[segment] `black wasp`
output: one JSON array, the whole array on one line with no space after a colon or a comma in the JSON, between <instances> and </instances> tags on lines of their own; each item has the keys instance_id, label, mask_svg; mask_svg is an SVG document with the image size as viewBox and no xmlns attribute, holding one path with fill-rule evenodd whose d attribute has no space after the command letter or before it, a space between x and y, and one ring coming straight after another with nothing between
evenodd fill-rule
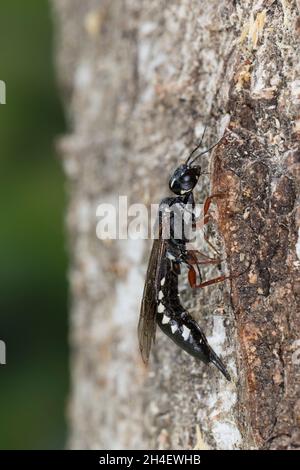
<instances>
[{"instance_id":1,"label":"black wasp","mask_svg":"<svg viewBox=\"0 0 300 470\"><path fill-rule=\"evenodd\" d=\"M201 167L194 164L197 159L214 148L219 142L207 150L192 158L201 145L204 136L204 132L200 143L190 154L184 164L180 165L174 172L169 181L169 188L176 195L163 199L159 206L159 214L158 223L159 237L154 240L149 262L144 289L138 328L139 346L144 363L148 362L151 346L155 338L156 324L180 347L193 356L207 364L212 363L220 370L227 380L231 380L224 364L210 346L204 333L198 324L180 303L178 288L178 277L181 271L181 265L187 265L189 282L192 287L203 287L225 280L225 275L208 281L202 282L199 266L206 263L219 264L220 260L216 258L211 258L198 251L186 249L189 238L184 235L177 238L175 219L175 214L179 214L183 225L188 207L193 209L195 205L193 191L201 174ZM203 224L208 220L207 212L212 199L221 195L216 194L207 198L204 207L204 213ZM165 223L169 225L169 237L163 238L163 231ZM192 226L195 227L195 215L192 209ZM206 260L200 260L199 256L204 256ZM196 282L198 274L200 282Z\"/></svg>"}]
</instances>

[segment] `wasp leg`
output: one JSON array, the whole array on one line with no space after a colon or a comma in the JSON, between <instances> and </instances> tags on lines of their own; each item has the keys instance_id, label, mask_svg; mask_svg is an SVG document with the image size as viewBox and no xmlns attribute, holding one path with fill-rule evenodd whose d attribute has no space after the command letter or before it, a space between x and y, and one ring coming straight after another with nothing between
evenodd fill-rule
<instances>
[{"instance_id":1,"label":"wasp leg","mask_svg":"<svg viewBox=\"0 0 300 470\"><path fill-rule=\"evenodd\" d=\"M196 227L200 229L209 222L212 217L208 212L211 205L214 199L219 198L223 198L225 197L225 193L216 193L207 197L204 202L203 207L203 217L196 223Z\"/></svg>"},{"instance_id":2,"label":"wasp leg","mask_svg":"<svg viewBox=\"0 0 300 470\"><path fill-rule=\"evenodd\" d=\"M203 218L205 218L205 216L207 216L208 211L213 200L217 198L224 198L226 193L214 193L206 198L204 204L203 214Z\"/></svg>"},{"instance_id":3,"label":"wasp leg","mask_svg":"<svg viewBox=\"0 0 300 470\"><path fill-rule=\"evenodd\" d=\"M202 226L206 225L210 220L212 218L211 214L208 214L209 209L213 200L219 198L221 199L225 197L225 193L216 193L207 197L204 202L203 213ZM212 249L214 251L219 255L219 252L209 239L207 234L204 229L203 231L204 235L204 239L206 242Z\"/></svg>"},{"instance_id":4,"label":"wasp leg","mask_svg":"<svg viewBox=\"0 0 300 470\"><path fill-rule=\"evenodd\" d=\"M199 276L200 282L202 282L202 278L200 270L200 265L205 265L210 264L219 265L222 260L221 260L217 258L211 258L197 250L188 250L187 254L185 256L184 262L186 263L189 268L188 279L191 287L194 287L194 284L196 284L196 272L193 266L194 264L197 268L198 276ZM197 253L198 255L200 254L206 258L205 260L200 260L197 258ZM193 280L192 278L191 276L193 276Z\"/></svg>"},{"instance_id":5,"label":"wasp leg","mask_svg":"<svg viewBox=\"0 0 300 470\"><path fill-rule=\"evenodd\" d=\"M200 282L198 285L197 282L196 272L192 266L191 265L188 274L188 279L191 287L194 288L201 288L221 282L226 281L224 280L229 279L232 277L223 275L209 280L208 281Z\"/></svg>"},{"instance_id":6,"label":"wasp leg","mask_svg":"<svg viewBox=\"0 0 300 470\"><path fill-rule=\"evenodd\" d=\"M224 275L220 276L217 277L197 284L197 279L196 272L193 266L189 265L188 279L189 279L190 286L193 288L204 288L204 287L228 280L235 279L246 273L250 268L251 266L251 261L249 264L243 272L236 274L232 274L228 276Z\"/></svg>"},{"instance_id":7,"label":"wasp leg","mask_svg":"<svg viewBox=\"0 0 300 470\"><path fill-rule=\"evenodd\" d=\"M192 264L216 264L220 264L223 260L219 258L215 258L211 257L204 253L198 250L187 250L187 260ZM201 256L206 259L203 260L199 260L198 256Z\"/></svg>"}]
</instances>

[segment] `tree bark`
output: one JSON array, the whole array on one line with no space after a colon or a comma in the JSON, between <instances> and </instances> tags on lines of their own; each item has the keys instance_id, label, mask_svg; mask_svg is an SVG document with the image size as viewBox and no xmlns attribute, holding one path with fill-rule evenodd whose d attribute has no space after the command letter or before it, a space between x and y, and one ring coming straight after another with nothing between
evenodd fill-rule
<instances>
[{"instance_id":1,"label":"tree bark","mask_svg":"<svg viewBox=\"0 0 300 470\"><path fill-rule=\"evenodd\" d=\"M70 134L59 141L70 196L67 216L70 252L71 317L70 321L72 390L69 407L71 448L169 449L201 448L224 449L288 449L300 447L300 387L299 244L296 250L299 216L296 203L299 192L300 72L300 5L299 1L174 0L170 1L120 0L53 0L57 35L58 73L67 114L70 118ZM205 146L214 144L227 126L224 138L213 154L202 158L203 169L210 165L210 177L203 175L195 198L200 201L210 193L220 193L209 229L211 236L226 260L225 271L234 277L229 281L194 292L183 283L185 304L207 334L212 345L227 365L234 380L228 384L214 368L200 364L180 350L166 337L158 333L148 369L143 366L138 351L136 329L150 241L130 240L101 241L96 238L96 206L102 202L117 203L118 195L127 195L130 203L156 203L167 194L167 178L197 142L207 124ZM220 274L206 269L206 278Z\"/></svg>"}]
</instances>

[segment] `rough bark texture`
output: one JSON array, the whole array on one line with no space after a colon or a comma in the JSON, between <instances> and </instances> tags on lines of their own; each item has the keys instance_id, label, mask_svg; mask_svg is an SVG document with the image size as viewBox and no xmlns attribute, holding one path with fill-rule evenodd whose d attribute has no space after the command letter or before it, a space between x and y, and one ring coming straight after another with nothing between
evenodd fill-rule
<instances>
[{"instance_id":1,"label":"rough bark texture","mask_svg":"<svg viewBox=\"0 0 300 470\"><path fill-rule=\"evenodd\" d=\"M72 388L69 410L70 422L70 447L75 448L212 448L223 449L262 448L287 449L300 447L299 343L300 337L299 296L300 292L299 263L296 250L298 217L296 207L299 178L300 89L299 74L300 3L291 0L222 1L168 0L53 0L57 34L58 70L67 112L70 117L71 131L60 143L69 190L68 227L71 258L70 274L71 298ZM225 196L217 201L216 222L210 225L211 234L227 259L225 269L234 274L242 273L250 260L250 270L230 281L193 294L188 287L184 292L185 303L207 333L211 343L222 356L235 380L228 384L215 369L201 365L174 346L167 337L159 333L148 371L142 366L137 347L136 327L150 241L119 240L107 243L96 238L96 206L101 202L115 202L120 194L129 195L129 202L157 203L166 193L169 174L195 144L207 123L206 146L214 143L226 125L228 129L222 142L212 156L202 160L211 163L211 177L203 176L198 201L210 192L223 192Z\"/></svg>"}]
</instances>

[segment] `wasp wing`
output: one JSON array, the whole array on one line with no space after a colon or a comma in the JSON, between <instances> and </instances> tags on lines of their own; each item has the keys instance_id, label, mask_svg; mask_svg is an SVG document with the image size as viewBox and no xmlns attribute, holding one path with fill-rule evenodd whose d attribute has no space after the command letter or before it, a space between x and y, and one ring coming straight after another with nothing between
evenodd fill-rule
<instances>
[{"instance_id":1,"label":"wasp wing","mask_svg":"<svg viewBox=\"0 0 300 470\"><path fill-rule=\"evenodd\" d=\"M139 345L143 361L146 363L148 362L151 346L155 339L156 325L157 301L157 295L159 272L165 249L165 242L160 238L154 240L150 256L146 277L141 306L140 316L138 326L138 333Z\"/></svg>"}]
</instances>

